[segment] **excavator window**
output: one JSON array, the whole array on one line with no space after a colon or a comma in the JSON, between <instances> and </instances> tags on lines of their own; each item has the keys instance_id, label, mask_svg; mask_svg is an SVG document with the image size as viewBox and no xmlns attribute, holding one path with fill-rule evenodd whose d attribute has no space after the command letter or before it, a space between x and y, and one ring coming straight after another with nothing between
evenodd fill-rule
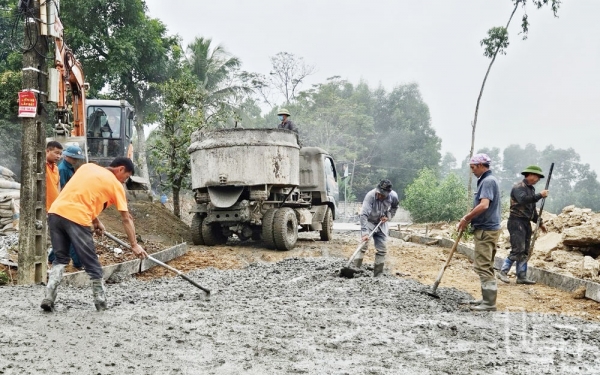
<instances>
[{"instance_id":1,"label":"excavator window","mask_svg":"<svg viewBox=\"0 0 600 375\"><path fill-rule=\"evenodd\" d=\"M123 150L121 128L121 107L109 107L89 106L87 111L88 121L88 130L87 134L89 151L92 157L96 156L103 157L110 157L123 156L125 151Z\"/></svg>"}]
</instances>

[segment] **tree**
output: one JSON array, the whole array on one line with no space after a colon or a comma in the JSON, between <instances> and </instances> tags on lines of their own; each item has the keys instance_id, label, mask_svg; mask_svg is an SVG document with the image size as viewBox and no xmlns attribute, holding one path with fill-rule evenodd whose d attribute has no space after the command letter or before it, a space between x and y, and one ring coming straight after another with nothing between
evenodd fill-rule
<instances>
[{"instance_id":1,"label":"tree","mask_svg":"<svg viewBox=\"0 0 600 375\"><path fill-rule=\"evenodd\" d=\"M305 63L303 58L299 57L287 52L279 52L274 56L270 57L272 68L268 76L259 75L255 77L256 81L256 85L264 101L274 109L275 99L273 99L272 91L275 91L282 96L286 106L291 103L298 97L299 89L307 77L311 75L315 72L315 67Z\"/></svg>"},{"instance_id":2,"label":"tree","mask_svg":"<svg viewBox=\"0 0 600 375\"><path fill-rule=\"evenodd\" d=\"M471 124L472 128L471 141L471 145L469 159L473 156L476 129L478 113L481 100L487 79L498 54L506 54L506 49L509 45L508 32L508 28L517 9L521 5L525 10L528 0L510 0L515 4L505 27L492 27L488 32L488 37L479 42L484 48L484 56L491 59L490 63L484 77L476 104L474 118ZM561 0L530 0L537 9L539 9L550 2L554 16L556 17ZM529 30L529 25L527 13L525 12L522 18L521 26L523 39L527 39L527 34ZM471 196L471 186L472 176L470 173L468 187L468 195Z\"/></svg>"},{"instance_id":3,"label":"tree","mask_svg":"<svg viewBox=\"0 0 600 375\"><path fill-rule=\"evenodd\" d=\"M169 68L170 55L178 48L178 38L167 35L166 27L161 21L149 18L146 14L147 8L143 0L118 1L114 0L64 0L61 4L61 18L64 26L67 43L84 66L87 81L91 84L91 96L107 88L115 97L129 100L136 108L136 135L137 139L135 144L138 166L141 176L148 178L144 125L155 120L158 96L158 90L156 85L168 79L171 75Z\"/></svg>"},{"instance_id":4,"label":"tree","mask_svg":"<svg viewBox=\"0 0 600 375\"><path fill-rule=\"evenodd\" d=\"M252 93L252 87L248 82L252 77L240 70L241 62L238 58L231 56L222 45L213 46L211 38L196 37L187 48L187 59L191 73L195 76L198 83L198 89L202 95L200 105L205 116L207 125L212 127L223 126L232 120L237 123L241 118L239 114L240 109L248 95Z\"/></svg>"},{"instance_id":5,"label":"tree","mask_svg":"<svg viewBox=\"0 0 600 375\"><path fill-rule=\"evenodd\" d=\"M413 219L416 223L447 221L455 221L464 215L467 202L466 195L466 190L459 177L452 173L444 179L440 181L433 170L429 168L425 168L419 172L417 178L406 188L404 200L402 202L402 206L410 212Z\"/></svg>"},{"instance_id":6,"label":"tree","mask_svg":"<svg viewBox=\"0 0 600 375\"><path fill-rule=\"evenodd\" d=\"M176 217L181 217L180 206L180 191L189 179L190 171L190 160L187 149L190 144L191 135L193 131L202 127L205 122L201 108L196 105L202 102L202 95L198 88L197 81L189 74L184 73L180 78L169 80L160 86L163 100L162 105L163 119L155 131L156 135L153 139L153 145L151 151L151 162L157 173L165 176L165 180L161 182L161 187L166 191L170 190L173 194L173 210Z\"/></svg>"}]
</instances>

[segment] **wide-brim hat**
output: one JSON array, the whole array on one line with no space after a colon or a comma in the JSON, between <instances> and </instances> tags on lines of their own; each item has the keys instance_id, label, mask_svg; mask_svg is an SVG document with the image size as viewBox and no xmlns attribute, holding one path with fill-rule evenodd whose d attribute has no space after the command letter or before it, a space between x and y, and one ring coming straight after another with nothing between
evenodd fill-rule
<instances>
[{"instance_id":1,"label":"wide-brim hat","mask_svg":"<svg viewBox=\"0 0 600 375\"><path fill-rule=\"evenodd\" d=\"M544 178L545 177L542 170L539 166L533 165L531 165L521 172L522 175L533 174L540 176L540 178Z\"/></svg>"},{"instance_id":2,"label":"wide-brim hat","mask_svg":"<svg viewBox=\"0 0 600 375\"><path fill-rule=\"evenodd\" d=\"M382 179L376 187L376 192L386 197L389 195L392 190L392 184L389 180L385 179Z\"/></svg>"},{"instance_id":3,"label":"wide-brim hat","mask_svg":"<svg viewBox=\"0 0 600 375\"><path fill-rule=\"evenodd\" d=\"M63 156L66 156L71 157L75 159L84 159L84 156L82 151L80 147L73 145L72 145L65 148L67 149L62 152Z\"/></svg>"},{"instance_id":4,"label":"wide-brim hat","mask_svg":"<svg viewBox=\"0 0 600 375\"><path fill-rule=\"evenodd\" d=\"M390 193L390 191L384 190L378 187L376 188L376 192L384 196L384 197L388 197Z\"/></svg>"},{"instance_id":5,"label":"wide-brim hat","mask_svg":"<svg viewBox=\"0 0 600 375\"><path fill-rule=\"evenodd\" d=\"M284 115L291 116L290 112L285 108L281 108L277 113L277 115Z\"/></svg>"}]
</instances>

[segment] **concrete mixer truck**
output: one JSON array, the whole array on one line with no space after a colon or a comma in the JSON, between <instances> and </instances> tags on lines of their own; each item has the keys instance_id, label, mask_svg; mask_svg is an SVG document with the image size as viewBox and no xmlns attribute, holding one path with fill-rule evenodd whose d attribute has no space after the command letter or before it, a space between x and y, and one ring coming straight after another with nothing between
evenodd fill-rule
<instances>
[{"instance_id":1,"label":"concrete mixer truck","mask_svg":"<svg viewBox=\"0 0 600 375\"><path fill-rule=\"evenodd\" d=\"M339 193L334 160L328 152L318 147L299 147L297 133L280 129L223 129L210 131L202 130L194 132L188 152L191 159L191 177L196 205L193 209L191 232L194 244L211 246L225 243L229 237L235 234L241 240L262 240L267 247L279 250L289 250L295 247L299 231L318 231L322 240L327 241L331 239Z\"/></svg>"}]
</instances>

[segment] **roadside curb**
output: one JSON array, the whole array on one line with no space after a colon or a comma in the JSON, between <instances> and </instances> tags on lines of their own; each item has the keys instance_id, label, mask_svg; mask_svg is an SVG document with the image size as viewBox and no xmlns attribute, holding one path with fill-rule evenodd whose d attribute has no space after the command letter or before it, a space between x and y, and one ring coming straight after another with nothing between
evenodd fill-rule
<instances>
[{"instance_id":1,"label":"roadside curb","mask_svg":"<svg viewBox=\"0 0 600 375\"><path fill-rule=\"evenodd\" d=\"M560 274L532 266L528 266L528 275L534 279L538 283L543 284L561 290L569 292L573 292L581 287L585 287L585 297L600 303L600 284L594 282ZM395 230L390 230L389 236L403 240L408 235L410 235L410 242L434 246L432 245L448 248L453 247L454 241L446 238L436 238L414 235L407 233L403 234L402 232ZM474 256L474 249L466 245L459 243L456 251L472 259ZM496 255L494 262L494 268L500 269L505 259Z\"/></svg>"},{"instance_id":2,"label":"roadside curb","mask_svg":"<svg viewBox=\"0 0 600 375\"><path fill-rule=\"evenodd\" d=\"M125 262L102 267L104 280L108 279L113 275L118 274L133 275L145 271L158 265L147 259L137 259ZM163 262L167 262L183 255L188 251L186 242L150 255ZM69 273L64 275L62 281L63 284L77 287L81 287L89 285L90 281L89 277L85 271L79 271L77 272Z\"/></svg>"}]
</instances>

